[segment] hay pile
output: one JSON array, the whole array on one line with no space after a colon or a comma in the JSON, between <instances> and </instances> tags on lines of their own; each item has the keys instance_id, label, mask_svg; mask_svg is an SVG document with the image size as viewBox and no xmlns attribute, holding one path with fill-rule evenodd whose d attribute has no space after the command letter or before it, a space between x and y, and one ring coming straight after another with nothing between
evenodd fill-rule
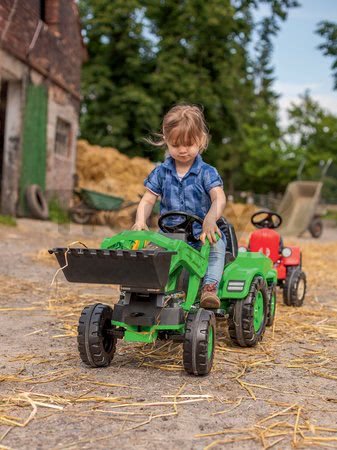
<instances>
[{"instance_id":1,"label":"hay pile","mask_svg":"<svg viewBox=\"0 0 337 450\"><path fill-rule=\"evenodd\" d=\"M133 225L136 211L137 205L145 189L143 185L144 180L147 176L154 168L154 164L144 158L138 157L130 158L113 148L90 145L86 140L79 140L77 144L77 158L76 167L77 171L79 188L83 188L122 198L125 200L125 204L132 202L135 204L119 211L109 212L98 212L93 218L94 222L100 224L106 224L120 228L128 229Z\"/></svg>"},{"instance_id":2,"label":"hay pile","mask_svg":"<svg viewBox=\"0 0 337 450\"><path fill-rule=\"evenodd\" d=\"M79 187L88 189L123 198L127 201L139 201L139 195L142 195L144 191L143 181L154 168L154 164L145 158L137 157L131 158L121 153L116 149L107 147L103 148L99 146L90 145L87 141L79 140L77 146L77 161L76 166L79 179Z\"/></svg>"},{"instance_id":3,"label":"hay pile","mask_svg":"<svg viewBox=\"0 0 337 450\"><path fill-rule=\"evenodd\" d=\"M254 213L260 209L254 205L248 204L235 203L228 201L226 207L224 211L224 217L233 225L236 232L244 232L249 233L255 230L255 227L251 224L250 220L253 213Z\"/></svg>"}]
</instances>

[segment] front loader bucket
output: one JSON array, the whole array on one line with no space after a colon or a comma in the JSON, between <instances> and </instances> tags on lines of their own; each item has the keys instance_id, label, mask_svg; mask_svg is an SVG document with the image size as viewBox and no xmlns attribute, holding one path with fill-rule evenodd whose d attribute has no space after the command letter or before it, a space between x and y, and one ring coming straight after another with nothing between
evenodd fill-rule
<instances>
[{"instance_id":1,"label":"front loader bucket","mask_svg":"<svg viewBox=\"0 0 337 450\"><path fill-rule=\"evenodd\" d=\"M71 248L55 248L48 251L54 253L67 280L71 282L107 284L118 284L123 286L149 289L163 289L167 283L168 279L171 258L176 252L152 250L114 250Z\"/></svg>"}]
</instances>

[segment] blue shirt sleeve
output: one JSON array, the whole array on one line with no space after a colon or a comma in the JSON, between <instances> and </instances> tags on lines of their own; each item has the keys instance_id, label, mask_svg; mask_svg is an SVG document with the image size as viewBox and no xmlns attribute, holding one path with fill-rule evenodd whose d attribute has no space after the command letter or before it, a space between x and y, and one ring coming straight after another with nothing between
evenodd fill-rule
<instances>
[{"instance_id":1,"label":"blue shirt sleeve","mask_svg":"<svg viewBox=\"0 0 337 450\"><path fill-rule=\"evenodd\" d=\"M144 182L144 186L152 192L157 195L160 196L162 195L162 185L160 173L161 171L161 166L158 166L153 170L145 180Z\"/></svg>"},{"instance_id":2,"label":"blue shirt sleeve","mask_svg":"<svg viewBox=\"0 0 337 450\"><path fill-rule=\"evenodd\" d=\"M203 181L206 192L210 193L209 192L212 188L220 186L221 187L223 186L223 182L218 172L214 167L210 166L208 166L204 173Z\"/></svg>"}]
</instances>

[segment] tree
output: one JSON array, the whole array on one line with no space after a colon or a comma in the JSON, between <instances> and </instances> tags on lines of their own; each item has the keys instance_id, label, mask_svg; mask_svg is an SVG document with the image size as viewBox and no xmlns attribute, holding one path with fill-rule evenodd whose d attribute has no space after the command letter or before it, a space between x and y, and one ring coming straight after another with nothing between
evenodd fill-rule
<instances>
[{"instance_id":1,"label":"tree","mask_svg":"<svg viewBox=\"0 0 337 450\"><path fill-rule=\"evenodd\" d=\"M274 75L274 70L270 63L273 50L272 40L280 29L280 22L287 19L287 9L299 6L298 1L274 2L267 1L270 7L270 13L258 21L255 26L257 37L255 47L255 57L252 62L255 90L255 95L251 104L249 117L244 126L244 140L242 146L244 158L243 163L243 175L238 180L241 189L248 189L257 193L265 193L270 191L279 192L284 189L289 179L285 174L289 169L288 161L283 156L283 149L282 134L278 124L278 95L273 91Z\"/></svg>"},{"instance_id":2,"label":"tree","mask_svg":"<svg viewBox=\"0 0 337 450\"><path fill-rule=\"evenodd\" d=\"M162 116L174 103L185 102L203 105L212 137L205 159L216 166L225 180L226 189L231 191L242 186L256 186L257 180L255 175L257 165L252 161L258 154L258 169L265 175L258 187L261 191L271 187L264 179L274 173L275 144L280 134L277 123L276 96L272 89L273 69L270 64L273 37L277 32L282 21L286 19L288 9L297 5L296 0L168 0L113 0L80 0L81 12L89 55L89 60L83 70L83 104L81 122L81 135L98 144L113 145L126 153L150 156L154 161L161 158L141 138L159 129ZM269 6L269 13L257 22L253 13L262 3ZM250 50L257 30L257 45L254 54Z\"/></svg>"},{"instance_id":3,"label":"tree","mask_svg":"<svg viewBox=\"0 0 337 450\"><path fill-rule=\"evenodd\" d=\"M82 79L82 90L83 96L81 120L81 135L92 142L102 145L115 146L123 152L135 155L145 153L140 138L159 126L160 105L151 94L149 87L149 77L153 69L153 64L150 44L143 34L141 3L137 0L113 0L80 0L80 9L84 30L84 38L88 49L89 57L88 62L84 65Z\"/></svg>"},{"instance_id":4,"label":"tree","mask_svg":"<svg viewBox=\"0 0 337 450\"><path fill-rule=\"evenodd\" d=\"M333 58L333 61L331 65L331 68L334 80L334 89L337 90L337 24L327 21L319 22L316 32L318 34L325 39L325 42L319 46L319 49L323 50L323 54L326 56L329 56Z\"/></svg>"},{"instance_id":5,"label":"tree","mask_svg":"<svg viewBox=\"0 0 337 450\"><path fill-rule=\"evenodd\" d=\"M210 145L205 155L207 161L213 163L224 176L227 185L231 183L233 169L239 166L239 152L241 137L241 124L248 113L249 97L253 98L253 82L247 78L248 72L247 68L248 60L246 42L251 30L251 23L249 19L248 10L242 11L240 18L234 18L237 11L228 0L211 0L207 2L192 0L181 2L174 0L167 0L163 2L147 2L147 16L151 24L151 30L158 38L155 69L151 78L154 95L162 100L163 114L176 102L187 102L203 105L212 137Z\"/></svg>"},{"instance_id":6,"label":"tree","mask_svg":"<svg viewBox=\"0 0 337 450\"><path fill-rule=\"evenodd\" d=\"M330 159L336 159L337 137L337 117L331 113L324 110L310 96L310 92L306 92L300 97L302 101L298 104L292 104L288 111L290 122L287 132L289 139L287 149L287 153L291 158L293 169L299 166L301 162L305 163L303 170L302 179L320 180L321 176L321 170L323 165ZM337 181L329 178L328 181L330 196L333 191L336 199L337 197Z\"/></svg>"}]
</instances>

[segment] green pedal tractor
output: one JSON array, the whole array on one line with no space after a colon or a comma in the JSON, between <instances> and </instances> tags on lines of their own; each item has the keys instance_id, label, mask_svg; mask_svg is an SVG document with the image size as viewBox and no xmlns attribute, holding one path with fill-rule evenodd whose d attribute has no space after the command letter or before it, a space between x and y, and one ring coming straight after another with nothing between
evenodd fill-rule
<instances>
[{"instance_id":1,"label":"green pedal tractor","mask_svg":"<svg viewBox=\"0 0 337 450\"><path fill-rule=\"evenodd\" d=\"M266 326L272 325L275 313L277 275L269 258L258 252L238 253L236 236L233 227L223 218L218 221L218 226L228 239L224 272L218 290L218 295L221 300L221 309L207 310L199 307L200 286L207 269L210 245L207 241L198 251L186 242L198 242L193 233L195 223L203 224L199 217L180 212L173 211L161 216L158 223L161 233L149 231L125 231L103 241L100 249L72 248L54 248L48 252L55 254L67 280L71 282L109 284L119 284L121 288L119 301L112 307L98 303L85 307L79 319L78 332L78 346L81 359L86 364L93 367L108 366L113 359L118 338L130 342L154 343L158 339L171 339L183 343L183 365L187 373L203 376L211 371L216 338L216 317L227 317L229 335L234 344L244 347L254 346L262 339ZM181 222L173 226L165 226L165 220L173 218Z\"/></svg>"}]
</instances>

